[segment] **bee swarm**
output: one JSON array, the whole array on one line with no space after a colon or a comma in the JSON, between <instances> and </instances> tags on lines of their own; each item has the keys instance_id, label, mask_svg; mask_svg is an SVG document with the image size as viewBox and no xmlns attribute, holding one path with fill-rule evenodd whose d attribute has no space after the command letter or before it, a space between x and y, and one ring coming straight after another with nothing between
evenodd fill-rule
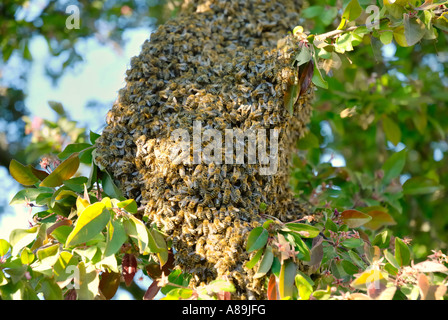
<instances>
[{"instance_id":1,"label":"bee swarm","mask_svg":"<svg viewBox=\"0 0 448 320\"><path fill-rule=\"evenodd\" d=\"M271 215L282 221L292 221L303 215L303 209L295 200L288 183L290 162L297 140L305 133L311 110L312 87L298 98L292 114L284 105L284 95L298 73L290 64L297 53L298 41L292 36L284 37L299 22L298 11L301 0L264 1L260 0L203 0L199 1L186 1L179 16L159 27L143 45L139 56L133 57L126 78L126 86L120 90L118 98L107 116L107 125L97 143L95 162L110 172L126 197L135 199L145 207L143 219L155 224L168 235L176 252L174 263L185 272L193 274L192 286L218 278L226 277L235 283L238 298L263 298L265 288L262 279L253 279L256 268L248 269L244 265L255 253L246 253L247 234L255 227L261 225L264 220L261 214ZM227 129L279 130L278 169L274 175L259 175L259 164L248 164L246 153L243 164L219 164L211 163L189 164L185 161L171 161L170 153L175 142L171 138L171 133L180 127L193 133L193 121L201 121L202 131L212 128L223 132ZM260 210L260 203L266 203L265 212ZM277 41L283 38L281 49L277 47Z\"/></svg>"}]
</instances>

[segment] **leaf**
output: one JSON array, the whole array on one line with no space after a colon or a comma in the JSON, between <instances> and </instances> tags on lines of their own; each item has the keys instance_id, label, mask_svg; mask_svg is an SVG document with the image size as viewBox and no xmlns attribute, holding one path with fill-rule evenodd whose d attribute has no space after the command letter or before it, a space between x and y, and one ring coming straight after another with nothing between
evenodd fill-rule
<instances>
[{"instance_id":1,"label":"leaf","mask_svg":"<svg viewBox=\"0 0 448 320\"><path fill-rule=\"evenodd\" d=\"M78 258L71 253L67 251L62 251L59 255L58 259L54 265L53 268L54 273L56 282L57 281L64 281L68 279L73 273L78 263Z\"/></svg>"},{"instance_id":2,"label":"leaf","mask_svg":"<svg viewBox=\"0 0 448 320\"><path fill-rule=\"evenodd\" d=\"M309 300L310 297L313 291L313 286L309 281L302 273L298 273L295 277L295 282L296 286L298 289L300 300Z\"/></svg>"},{"instance_id":3,"label":"leaf","mask_svg":"<svg viewBox=\"0 0 448 320\"><path fill-rule=\"evenodd\" d=\"M267 294L268 300L277 300L279 299L278 292L278 288L276 280L276 276L273 274L271 274L268 283Z\"/></svg>"},{"instance_id":4,"label":"leaf","mask_svg":"<svg viewBox=\"0 0 448 320\"><path fill-rule=\"evenodd\" d=\"M362 273L359 275L357 277L350 285L356 289L360 289L367 290L368 286L373 284L374 285L379 284L381 280L385 279L383 275L380 271L375 269L370 269L372 270L367 270Z\"/></svg>"},{"instance_id":5,"label":"leaf","mask_svg":"<svg viewBox=\"0 0 448 320\"><path fill-rule=\"evenodd\" d=\"M293 297L294 289L294 284L297 267L295 263L290 260L286 260L282 265L280 270L279 281L279 291L280 299L283 299L287 297Z\"/></svg>"},{"instance_id":6,"label":"leaf","mask_svg":"<svg viewBox=\"0 0 448 320\"><path fill-rule=\"evenodd\" d=\"M129 200L122 201L117 203L117 207L121 208L132 214L136 214L138 209L137 204L134 199L127 199Z\"/></svg>"},{"instance_id":7,"label":"leaf","mask_svg":"<svg viewBox=\"0 0 448 320\"><path fill-rule=\"evenodd\" d=\"M251 260L247 262L245 266L246 266L247 269L252 269L260 259L263 253L263 250L261 249L257 251L257 253L253 256Z\"/></svg>"},{"instance_id":8,"label":"leaf","mask_svg":"<svg viewBox=\"0 0 448 320\"><path fill-rule=\"evenodd\" d=\"M34 260L35 256L31 250L28 248L26 247L22 250L20 258L22 263L22 264L26 265L30 265Z\"/></svg>"},{"instance_id":9,"label":"leaf","mask_svg":"<svg viewBox=\"0 0 448 320\"><path fill-rule=\"evenodd\" d=\"M361 239L357 238L351 238L344 240L341 244L345 247L350 249L353 248L361 247L364 243L365 242Z\"/></svg>"},{"instance_id":10,"label":"leaf","mask_svg":"<svg viewBox=\"0 0 448 320\"><path fill-rule=\"evenodd\" d=\"M78 195L76 203L77 215L79 216L85 209L86 208L90 205L89 201L84 199L79 196Z\"/></svg>"},{"instance_id":11,"label":"leaf","mask_svg":"<svg viewBox=\"0 0 448 320\"><path fill-rule=\"evenodd\" d=\"M365 224L370 221L372 217L364 213L357 210L351 209L342 212L340 216L344 224L345 224L350 228L356 228L361 226Z\"/></svg>"},{"instance_id":12,"label":"leaf","mask_svg":"<svg viewBox=\"0 0 448 320\"><path fill-rule=\"evenodd\" d=\"M323 237L319 236L313 239L312 247L310 251L310 262L304 261L303 264L306 265L310 266L311 271L314 272L320 267L324 255L323 244Z\"/></svg>"},{"instance_id":13,"label":"leaf","mask_svg":"<svg viewBox=\"0 0 448 320\"><path fill-rule=\"evenodd\" d=\"M92 239L103 230L106 226L110 219L110 212L108 211L103 203L98 202L89 206L82 212L77 221L74 230L70 234L67 239L66 243L66 247L74 246L79 244L84 243Z\"/></svg>"},{"instance_id":14,"label":"leaf","mask_svg":"<svg viewBox=\"0 0 448 320\"><path fill-rule=\"evenodd\" d=\"M313 60L310 60L310 61L306 63L304 67L299 67L299 81L298 85L299 89L299 93L296 99L295 98L294 104L295 104L298 98L298 96L301 96L306 93L311 84L313 75L314 75L314 65Z\"/></svg>"},{"instance_id":15,"label":"leaf","mask_svg":"<svg viewBox=\"0 0 448 320\"><path fill-rule=\"evenodd\" d=\"M380 248L384 249L389 247L390 239L389 231L387 230L376 235L373 241L372 242L372 246L377 246Z\"/></svg>"},{"instance_id":16,"label":"leaf","mask_svg":"<svg viewBox=\"0 0 448 320\"><path fill-rule=\"evenodd\" d=\"M19 162L13 159L10 163L9 167L9 171L11 175L15 180L21 184L26 186L30 186L40 182L39 178L35 176L35 175L32 170L29 166L25 166Z\"/></svg>"},{"instance_id":17,"label":"leaf","mask_svg":"<svg viewBox=\"0 0 448 320\"><path fill-rule=\"evenodd\" d=\"M297 256L297 258L303 261L310 261L311 257L310 249L308 247L302 239L299 234L298 234L294 232L290 234L294 239L295 246L299 253Z\"/></svg>"},{"instance_id":18,"label":"leaf","mask_svg":"<svg viewBox=\"0 0 448 320\"><path fill-rule=\"evenodd\" d=\"M64 181L69 179L77 172L80 162L79 158L77 153L75 153L65 160L57 167L56 167L54 171L40 183L40 186L51 187L56 187L62 185Z\"/></svg>"},{"instance_id":19,"label":"leaf","mask_svg":"<svg viewBox=\"0 0 448 320\"><path fill-rule=\"evenodd\" d=\"M301 237L306 238L314 238L319 235L320 231L319 229L313 226L307 224L299 223L286 223L285 225L287 229L298 233Z\"/></svg>"},{"instance_id":20,"label":"leaf","mask_svg":"<svg viewBox=\"0 0 448 320\"><path fill-rule=\"evenodd\" d=\"M409 264L410 260L410 251L409 247L405 244L403 240L397 237L395 239L395 258L398 263L400 267L406 266Z\"/></svg>"},{"instance_id":21,"label":"leaf","mask_svg":"<svg viewBox=\"0 0 448 320\"><path fill-rule=\"evenodd\" d=\"M269 234L267 230L261 227L255 227L249 234L246 247L247 252L251 252L260 249L266 245L268 238Z\"/></svg>"},{"instance_id":22,"label":"leaf","mask_svg":"<svg viewBox=\"0 0 448 320\"><path fill-rule=\"evenodd\" d=\"M16 229L14 230L10 233L9 242L12 247L12 251L10 255L15 256L19 253L21 249L31 243L36 238L38 231L39 228L37 226L29 229Z\"/></svg>"},{"instance_id":23,"label":"leaf","mask_svg":"<svg viewBox=\"0 0 448 320\"><path fill-rule=\"evenodd\" d=\"M0 240L0 258L6 255L11 247L7 240L1 239Z\"/></svg>"},{"instance_id":24,"label":"leaf","mask_svg":"<svg viewBox=\"0 0 448 320\"><path fill-rule=\"evenodd\" d=\"M63 107L62 103L55 101L48 101L48 104L52 110L54 110L59 116L64 117L66 116L66 113Z\"/></svg>"},{"instance_id":25,"label":"leaf","mask_svg":"<svg viewBox=\"0 0 448 320\"><path fill-rule=\"evenodd\" d=\"M437 182L432 179L425 177L414 177L407 180L406 181L403 185L403 193L407 195L416 195L429 194L433 193L438 190L442 188L441 187Z\"/></svg>"},{"instance_id":26,"label":"leaf","mask_svg":"<svg viewBox=\"0 0 448 320\"><path fill-rule=\"evenodd\" d=\"M435 272L448 273L448 268L443 264L439 262L433 261L431 261L427 260L429 261L424 261L417 264L413 266L413 269L417 271L426 273L431 272Z\"/></svg>"},{"instance_id":27,"label":"leaf","mask_svg":"<svg viewBox=\"0 0 448 320\"><path fill-rule=\"evenodd\" d=\"M99 289L105 298L108 300L112 299L115 295L117 291L120 284L121 277L120 273L106 271L101 274L101 278L99 284Z\"/></svg>"},{"instance_id":28,"label":"leaf","mask_svg":"<svg viewBox=\"0 0 448 320\"><path fill-rule=\"evenodd\" d=\"M400 128L393 120L388 117L384 116L382 121L384 133L385 133L387 139L391 142L396 146L401 140L401 132Z\"/></svg>"},{"instance_id":29,"label":"leaf","mask_svg":"<svg viewBox=\"0 0 448 320\"><path fill-rule=\"evenodd\" d=\"M120 200L125 200L125 198L122 193L120 189L116 186L108 172L103 172L103 177L102 184L104 192L109 196Z\"/></svg>"},{"instance_id":30,"label":"leaf","mask_svg":"<svg viewBox=\"0 0 448 320\"><path fill-rule=\"evenodd\" d=\"M351 261L347 260L343 260L341 263L342 267L347 274L352 275L353 275L359 272L359 268L352 263Z\"/></svg>"},{"instance_id":31,"label":"leaf","mask_svg":"<svg viewBox=\"0 0 448 320\"><path fill-rule=\"evenodd\" d=\"M326 89L328 89L328 82L324 80L320 71L318 67L314 68L314 71L312 79L312 83L317 86Z\"/></svg>"},{"instance_id":32,"label":"leaf","mask_svg":"<svg viewBox=\"0 0 448 320\"><path fill-rule=\"evenodd\" d=\"M73 143L75 144L71 144L67 145L63 151L57 155L60 158L58 159L64 160L68 158L70 156L75 153L79 153L84 150L88 148L92 147L92 145L88 143Z\"/></svg>"},{"instance_id":33,"label":"leaf","mask_svg":"<svg viewBox=\"0 0 448 320\"><path fill-rule=\"evenodd\" d=\"M41 193L49 192L53 192L53 190L49 188L25 188L16 193L9 203L9 205L25 204L29 202L34 202Z\"/></svg>"},{"instance_id":34,"label":"leaf","mask_svg":"<svg viewBox=\"0 0 448 320\"><path fill-rule=\"evenodd\" d=\"M43 293L45 300L61 300L63 299L62 292L61 288L57 285L54 279L45 278L44 277L40 283L41 286L39 290Z\"/></svg>"},{"instance_id":35,"label":"leaf","mask_svg":"<svg viewBox=\"0 0 448 320\"><path fill-rule=\"evenodd\" d=\"M406 41L409 47L414 45L422 39L426 32L426 29L424 24L420 19L416 18L410 18L409 14L403 14L403 19L404 33Z\"/></svg>"},{"instance_id":36,"label":"leaf","mask_svg":"<svg viewBox=\"0 0 448 320\"><path fill-rule=\"evenodd\" d=\"M383 31L385 32L381 32L380 37L380 41L385 45L387 45L391 43L393 38L393 32L391 31Z\"/></svg>"},{"instance_id":37,"label":"leaf","mask_svg":"<svg viewBox=\"0 0 448 320\"><path fill-rule=\"evenodd\" d=\"M226 280L222 280L218 279L219 280L214 280L210 282L207 286L208 291L210 291L214 293L223 292L228 292L232 293L236 291L235 287L234 286L230 281Z\"/></svg>"},{"instance_id":38,"label":"leaf","mask_svg":"<svg viewBox=\"0 0 448 320\"><path fill-rule=\"evenodd\" d=\"M408 46L404 32L404 26L400 26L396 28L395 28L393 32L393 35L396 42L399 46L404 47L408 47Z\"/></svg>"},{"instance_id":39,"label":"leaf","mask_svg":"<svg viewBox=\"0 0 448 320\"><path fill-rule=\"evenodd\" d=\"M79 300L93 300L98 293L99 287L99 275L96 269L91 265L86 265L84 261L81 261L78 265L78 277L75 277L75 287L77 294Z\"/></svg>"},{"instance_id":40,"label":"leaf","mask_svg":"<svg viewBox=\"0 0 448 320\"><path fill-rule=\"evenodd\" d=\"M254 279L263 277L271 268L273 262L274 256L272 251L272 247L268 245L265 250L264 254L257 271L254 276Z\"/></svg>"},{"instance_id":41,"label":"leaf","mask_svg":"<svg viewBox=\"0 0 448 320\"><path fill-rule=\"evenodd\" d=\"M158 286L158 282L154 280L148 288L143 297L143 300L153 300L160 290L162 288Z\"/></svg>"},{"instance_id":42,"label":"leaf","mask_svg":"<svg viewBox=\"0 0 448 320\"><path fill-rule=\"evenodd\" d=\"M373 210L366 213L367 215L371 216L372 219L363 226L371 230L376 230L383 226L390 225L395 225L396 223L392 216L388 213L384 211L380 210Z\"/></svg>"},{"instance_id":43,"label":"leaf","mask_svg":"<svg viewBox=\"0 0 448 320\"><path fill-rule=\"evenodd\" d=\"M105 257L116 254L123 244L127 239L126 232L121 219L117 220L113 220L109 221L107 228L106 249L105 247L104 255Z\"/></svg>"},{"instance_id":44,"label":"leaf","mask_svg":"<svg viewBox=\"0 0 448 320\"><path fill-rule=\"evenodd\" d=\"M399 176L401 173L406 163L407 151L404 149L400 151L395 153L390 157L386 160L382 167L384 174L383 181L384 185L386 185L393 179Z\"/></svg>"},{"instance_id":45,"label":"leaf","mask_svg":"<svg viewBox=\"0 0 448 320\"><path fill-rule=\"evenodd\" d=\"M393 267L398 270L399 268L400 270L400 266L397 261L393 254L386 249L383 252L386 259L390 264Z\"/></svg>"},{"instance_id":46,"label":"leaf","mask_svg":"<svg viewBox=\"0 0 448 320\"><path fill-rule=\"evenodd\" d=\"M137 271L137 261L134 255L132 254L126 253L123 258L122 263L122 267L123 271L122 272L125 282L126 286L128 287L130 286Z\"/></svg>"},{"instance_id":47,"label":"leaf","mask_svg":"<svg viewBox=\"0 0 448 320\"><path fill-rule=\"evenodd\" d=\"M344 11L342 15L342 19L344 19L348 22L356 20L361 14L362 13L362 9L358 1L359 0L351 0L344 10Z\"/></svg>"},{"instance_id":48,"label":"leaf","mask_svg":"<svg viewBox=\"0 0 448 320\"><path fill-rule=\"evenodd\" d=\"M304 150L308 149L319 148L320 147L318 138L311 132L308 132L304 137L298 140L298 144L297 145L299 149Z\"/></svg>"},{"instance_id":49,"label":"leaf","mask_svg":"<svg viewBox=\"0 0 448 320\"><path fill-rule=\"evenodd\" d=\"M294 110L294 106L299 96L299 92L300 92L298 84L291 84L293 85L289 85L287 90L284 95L284 107L289 111L290 115L292 115Z\"/></svg>"}]
</instances>

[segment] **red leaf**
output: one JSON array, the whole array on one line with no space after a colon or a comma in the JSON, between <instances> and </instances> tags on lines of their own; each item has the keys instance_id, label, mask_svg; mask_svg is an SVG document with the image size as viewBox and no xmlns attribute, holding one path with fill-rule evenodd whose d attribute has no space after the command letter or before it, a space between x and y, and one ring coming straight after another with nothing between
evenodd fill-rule
<instances>
[{"instance_id":1,"label":"red leaf","mask_svg":"<svg viewBox=\"0 0 448 320\"><path fill-rule=\"evenodd\" d=\"M64 300L76 300L77 298L77 293L75 289L72 289L68 291L67 292L64 297Z\"/></svg>"},{"instance_id":2,"label":"red leaf","mask_svg":"<svg viewBox=\"0 0 448 320\"><path fill-rule=\"evenodd\" d=\"M267 294L268 300L278 300L278 287L276 282L276 278L274 274L271 274L270 278L269 278Z\"/></svg>"},{"instance_id":3,"label":"red leaf","mask_svg":"<svg viewBox=\"0 0 448 320\"><path fill-rule=\"evenodd\" d=\"M137 270L137 261L134 255L126 253L123 258L122 262L123 272L123 276L125 281L125 285L129 287L132 282L134 277Z\"/></svg>"},{"instance_id":4,"label":"red leaf","mask_svg":"<svg viewBox=\"0 0 448 320\"><path fill-rule=\"evenodd\" d=\"M307 90L310 87L312 79L314 72L314 65L313 60L310 60L309 62L305 64L305 66L303 70L299 76L300 76L299 85L300 83L300 91L299 96L303 95Z\"/></svg>"},{"instance_id":5,"label":"red leaf","mask_svg":"<svg viewBox=\"0 0 448 320\"><path fill-rule=\"evenodd\" d=\"M143 297L143 300L153 300L154 298L157 294L161 288L161 287L158 286L157 281L153 281L151 285L148 288Z\"/></svg>"}]
</instances>

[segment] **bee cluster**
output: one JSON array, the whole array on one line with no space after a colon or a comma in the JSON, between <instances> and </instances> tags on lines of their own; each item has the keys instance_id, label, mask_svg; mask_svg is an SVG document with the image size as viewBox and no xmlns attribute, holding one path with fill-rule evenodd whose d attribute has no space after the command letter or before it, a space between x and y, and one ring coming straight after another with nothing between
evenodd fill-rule
<instances>
[{"instance_id":1,"label":"bee cluster","mask_svg":"<svg viewBox=\"0 0 448 320\"><path fill-rule=\"evenodd\" d=\"M126 85L119 93L118 99L107 115L107 125L97 143L95 162L113 174L115 181L127 197L136 199L145 208L143 219L155 224L168 235L175 250L175 264L187 273L193 273L192 286L221 277L232 279L237 288L240 298L258 298L262 296L264 286L260 279L254 279L254 269L246 269L245 262L253 256L245 251L248 232L263 222L263 215L273 216L282 221L292 221L303 214L303 208L296 202L288 185L290 161L297 139L304 134L311 112L309 102L312 96L311 88L297 100L292 114L284 105L284 96L299 75L291 62L298 52L298 40L291 35L283 39L280 49L276 44L298 21L299 0L266 1L262 0L209 0L205 1L187 1L180 15L159 27L143 45L139 56L132 58L130 68L127 72ZM201 121L202 131L210 128L222 131L226 129L279 130L278 143L278 171L272 175L261 175L259 171L260 163L249 164L245 144L244 164L206 163L193 164L192 157L177 161L170 156L175 142L171 137L172 131L182 128L193 132L193 121Z\"/></svg>"}]
</instances>

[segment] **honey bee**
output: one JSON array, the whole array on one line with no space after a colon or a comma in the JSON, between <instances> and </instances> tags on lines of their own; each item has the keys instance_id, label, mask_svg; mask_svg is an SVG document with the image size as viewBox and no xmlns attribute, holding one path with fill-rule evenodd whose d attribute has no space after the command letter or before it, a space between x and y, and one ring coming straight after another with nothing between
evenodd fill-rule
<instances>
[{"instance_id":1,"label":"honey bee","mask_svg":"<svg viewBox=\"0 0 448 320\"><path fill-rule=\"evenodd\" d=\"M215 219L213 224L214 224L215 227L217 232L220 233L225 229L225 225L224 224L219 221L221 220Z\"/></svg>"},{"instance_id":2,"label":"honey bee","mask_svg":"<svg viewBox=\"0 0 448 320\"><path fill-rule=\"evenodd\" d=\"M203 220L202 224L203 232L204 236L207 236L209 233L210 229L209 224L209 220L205 219L206 220Z\"/></svg>"},{"instance_id":3,"label":"honey bee","mask_svg":"<svg viewBox=\"0 0 448 320\"><path fill-rule=\"evenodd\" d=\"M229 203L231 199L231 189L229 188L226 189L225 188L223 194L222 199L222 203L225 205L229 204Z\"/></svg>"},{"instance_id":4,"label":"honey bee","mask_svg":"<svg viewBox=\"0 0 448 320\"><path fill-rule=\"evenodd\" d=\"M226 240L230 240L231 236L232 236L233 228L230 226L229 225L226 229L226 234L225 236Z\"/></svg>"}]
</instances>

